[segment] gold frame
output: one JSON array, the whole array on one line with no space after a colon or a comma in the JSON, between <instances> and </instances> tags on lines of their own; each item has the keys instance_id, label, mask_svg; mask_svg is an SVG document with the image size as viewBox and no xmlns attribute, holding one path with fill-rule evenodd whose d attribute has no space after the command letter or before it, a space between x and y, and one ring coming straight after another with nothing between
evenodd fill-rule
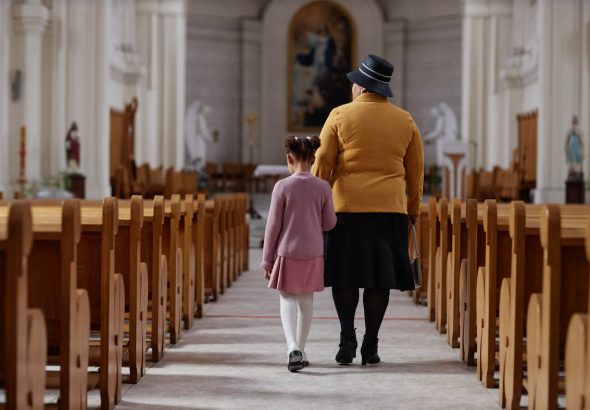
<instances>
[{"instance_id":1,"label":"gold frame","mask_svg":"<svg viewBox=\"0 0 590 410\"><path fill-rule=\"evenodd\" d=\"M335 1L325 0L316 0L308 3L300 7L293 15L290 20L288 29L287 66L288 89L287 92L287 132L319 132L322 127L302 127L298 128L293 126L291 122L291 107L292 85L292 65L290 60L293 50L292 38L294 21L305 9L313 6L324 5L328 5L337 9L348 21L350 29L350 55L351 71L354 66L357 56L357 27L351 13L343 6Z\"/></svg>"}]
</instances>

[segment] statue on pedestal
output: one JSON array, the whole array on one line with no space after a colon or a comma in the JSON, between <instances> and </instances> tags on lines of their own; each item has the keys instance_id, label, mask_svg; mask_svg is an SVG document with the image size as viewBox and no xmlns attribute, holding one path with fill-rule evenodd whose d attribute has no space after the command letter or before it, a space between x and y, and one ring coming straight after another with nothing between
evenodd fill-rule
<instances>
[{"instance_id":1,"label":"statue on pedestal","mask_svg":"<svg viewBox=\"0 0 590 410\"><path fill-rule=\"evenodd\" d=\"M427 144L432 143L436 143L436 161L438 166L443 166L444 160L444 148L447 143L452 143L459 140L459 134L456 116L451 107L443 102L431 109L431 115L436 118L435 129L424 136L424 142Z\"/></svg>"},{"instance_id":2,"label":"statue on pedestal","mask_svg":"<svg viewBox=\"0 0 590 410\"><path fill-rule=\"evenodd\" d=\"M66 165L68 172L73 173L78 173L80 165L80 142L78 132L78 127L76 122L72 122L71 126L67 133L65 143L66 141Z\"/></svg>"},{"instance_id":3,"label":"statue on pedestal","mask_svg":"<svg viewBox=\"0 0 590 410\"><path fill-rule=\"evenodd\" d=\"M580 181L584 179L583 168L583 161L584 157L583 150L583 144L580 132L577 127L578 125L578 119L575 115L572 120L572 127L567 136L565 147L566 159L568 167L568 181Z\"/></svg>"},{"instance_id":4,"label":"statue on pedestal","mask_svg":"<svg viewBox=\"0 0 590 410\"><path fill-rule=\"evenodd\" d=\"M185 141L187 148L188 163L191 164L194 169L198 169L204 166L206 162L207 143L214 142L215 139L210 132L206 118L210 113L210 107L204 104L200 101L196 100L188 107L185 119Z\"/></svg>"}]
</instances>

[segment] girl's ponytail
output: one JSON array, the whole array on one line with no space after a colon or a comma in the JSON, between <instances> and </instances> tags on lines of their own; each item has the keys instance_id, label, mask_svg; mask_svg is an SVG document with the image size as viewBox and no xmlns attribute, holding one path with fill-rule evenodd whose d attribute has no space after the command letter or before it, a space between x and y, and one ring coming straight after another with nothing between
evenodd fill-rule
<instances>
[{"instance_id":1,"label":"girl's ponytail","mask_svg":"<svg viewBox=\"0 0 590 410\"><path fill-rule=\"evenodd\" d=\"M287 136L284 145L285 145L286 153L294 156L297 160L302 161L310 161L314 157L316 150L320 147L321 143L319 137L315 136L300 137L296 136Z\"/></svg>"}]
</instances>

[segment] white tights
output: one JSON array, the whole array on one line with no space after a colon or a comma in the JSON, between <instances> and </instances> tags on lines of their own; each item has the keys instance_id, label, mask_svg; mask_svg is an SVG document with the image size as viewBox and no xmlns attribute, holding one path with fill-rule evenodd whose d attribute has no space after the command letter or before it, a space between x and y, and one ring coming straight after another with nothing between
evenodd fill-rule
<instances>
[{"instance_id":1,"label":"white tights","mask_svg":"<svg viewBox=\"0 0 590 410\"><path fill-rule=\"evenodd\" d=\"M280 292L280 312L288 349L288 353L294 350L300 350L303 354L305 360L305 346L311 325L313 313L313 293L295 294L284 292Z\"/></svg>"}]
</instances>

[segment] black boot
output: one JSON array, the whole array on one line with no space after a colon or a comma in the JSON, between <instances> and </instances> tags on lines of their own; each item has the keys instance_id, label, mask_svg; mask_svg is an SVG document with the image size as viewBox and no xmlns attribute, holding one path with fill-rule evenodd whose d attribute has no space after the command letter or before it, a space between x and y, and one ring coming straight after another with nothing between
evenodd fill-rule
<instances>
[{"instance_id":1,"label":"black boot","mask_svg":"<svg viewBox=\"0 0 590 410\"><path fill-rule=\"evenodd\" d=\"M340 348L335 358L335 359L339 364L344 365L351 364L353 360L356 356L356 349L358 345L356 338L355 329L351 332L340 332L340 342L339 346Z\"/></svg>"},{"instance_id":2,"label":"black boot","mask_svg":"<svg viewBox=\"0 0 590 410\"><path fill-rule=\"evenodd\" d=\"M378 349L378 338L370 339L365 334L361 348L362 365L371 364L375 364L380 362L380 358L377 353Z\"/></svg>"}]
</instances>

